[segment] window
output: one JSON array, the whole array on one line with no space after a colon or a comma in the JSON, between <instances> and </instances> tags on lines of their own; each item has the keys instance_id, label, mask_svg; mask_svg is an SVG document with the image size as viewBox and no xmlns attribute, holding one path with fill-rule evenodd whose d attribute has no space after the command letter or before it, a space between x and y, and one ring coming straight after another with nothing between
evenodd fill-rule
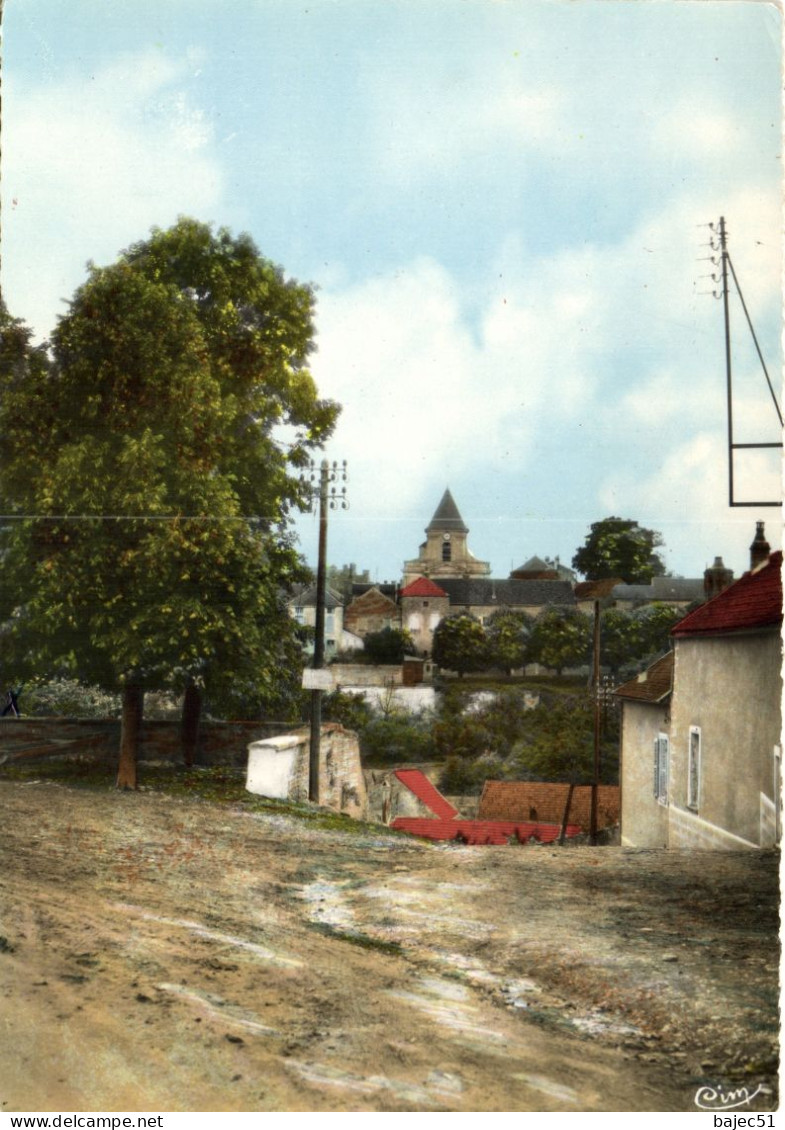
<instances>
[{"instance_id":1,"label":"window","mask_svg":"<svg viewBox=\"0 0 785 1130\"><path fill-rule=\"evenodd\" d=\"M444 541L442 544L442 562L451 562L451 543L448 541Z\"/></svg>"},{"instance_id":2,"label":"window","mask_svg":"<svg viewBox=\"0 0 785 1130\"><path fill-rule=\"evenodd\" d=\"M688 764L687 799L687 806L692 809L697 810L699 806L701 762L701 727L691 726L689 733Z\"/></svg>"},{"instance_id":3,"label":"window","mask_svg":"<svg viewBox=\"0 0 785 1130\"><path fill-rule=\"evenodd\" d=\"M669 745L668 735L660 732L654 740L654 795L660 804L666 805L668 800Z\"/></svg>"},{"instance_id":4,"label":"window","mask_svg":"<svg viewBox=\"0 0 785 1130\"><path fill-rule=\"evenodd\" d=\"M301 606L296 606L294 612L295 610L295 618L296 622L302 624L304 621L304 608Z\"/></svg>"}]
</instances>

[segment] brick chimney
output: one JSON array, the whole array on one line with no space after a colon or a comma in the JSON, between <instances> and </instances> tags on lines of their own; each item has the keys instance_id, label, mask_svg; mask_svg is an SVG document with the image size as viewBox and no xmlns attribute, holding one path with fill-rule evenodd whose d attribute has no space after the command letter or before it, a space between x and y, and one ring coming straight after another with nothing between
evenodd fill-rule
<instances>
[{"instance_id":1,"label":"brick chimney","mask_svg":"<svg viewBox=\"0 0 785 1130\"><path fill-rule=\"evenodd\" d=\"M765 537L763 521L757 521L755 537L750 547L750 569L752 570L767 560L770 554L771 547Z\"/></svg>"},{"instance_id":2,"label":"brick chimney","mask_svg":"<svg viewBox=\"0 0 785 1130\"><path fill-rule=\"evenodd\" d=\"M710 599L723 591L732 583L734 578L733 571L725 567L721 556L716 556L713 565L704 571L704 589L706 600Z\"/></svg>"}]
</instances>

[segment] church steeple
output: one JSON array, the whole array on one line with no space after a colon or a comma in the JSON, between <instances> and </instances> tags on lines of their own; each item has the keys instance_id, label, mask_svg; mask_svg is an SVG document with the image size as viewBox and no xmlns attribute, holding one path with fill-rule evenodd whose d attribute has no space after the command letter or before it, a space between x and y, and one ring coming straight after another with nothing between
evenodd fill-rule
<instances>
[{"instance_id":1,"label":"church steeple","mask_svg":"<svg viewBox=\"0 0 785 1130\"><path fill-rule=\"evenodd\" d=\"M468 533L468 528L464 523L449 489L447 487L426 531L427 535L433 532L455 532Z\"/></svg>"},{"instance_id":2,"label":"church steeple","mask_svg":"<svg viewBox=\"0 0 785 1130\"><path fill-rule=\"evenodd\" d=\"M477 560L469 550L467 544L468 529L448 488L445 492L426 530L426 542L421 545L418 557L404 563L404 586L418 577L438 578L445 577L468 579L472 577L487 576L490 572L490 564Z\"/></svg>"}]
</instances>

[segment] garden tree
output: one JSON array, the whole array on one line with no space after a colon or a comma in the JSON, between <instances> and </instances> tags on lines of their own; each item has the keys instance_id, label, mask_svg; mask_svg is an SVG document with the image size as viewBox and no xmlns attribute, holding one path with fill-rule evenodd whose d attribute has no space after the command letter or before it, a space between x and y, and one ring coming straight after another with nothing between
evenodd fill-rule
<instances>
[{"instance_id":1,"label":"garden tree","mask_svg":"<svg viewBox=\"0 0 785 1130\"><path fill-rule=\"evenodd\" d=\"M588 662L592 641L592 628L590 618L574 609L551 607L540 614L535 621L530 640L530 659L553 669L560 675L565 667L578 666Z\"/></svg>"},{"instance_id":2,"label":"garden tree","mask_svg":"<svg viewBox=\"0 0 785 1130\"><path fill-rule=\"evenodd\" d=\"M527 730L515 755L515 765L530 777L546 781L580 783L590 783L593 769L594 731L594 717L593 704L588 695L555 698L547 703L541 703L530 715Z\"/></svg>"},{"instance_id":3,"label":"garden tree","mask_svg":"<svg viewBox=\"0 0 785 1130\"><path fill-rule=\"evenodd\" d=\"M11 626L11 645L29 661L123 692L123 723L118 786L135 786L135 750L145 688L185 690L186 706L196 713L203 691L217 698L252 692L261 701L279 693L281 673L294 662L293 626L281 601L280 590L303 574L287 529L287 516L303 499L297 470L331 432L339 409L319 397L305 363L312 344L312 294L261 257L251 240L184 219L124 253L113 267L92 267L53 334L51 363L12 364L18 328L4 325L0 347L0 495L5 513L20 517L3 532L2 568L6 585L25 595ZM196 728L191 724L185 735L193 747Z\"/></svg>"},{"instance_id":4,"label":"garden tree","mask_svg":"<svg viewBox=\"0 0 785 1130\"><path fill-rule=\"evenodd\" d=\"M405 655L413 655L416 650L414 642L410 634L407 630L388 627L376 632L370 633L364 637L364 653L370 663L379 664L398 664L402 662Z\"/></svg>"},{"instance_id":5,"label":"garden tree","mask_svg":"<svg viewBox=\"0 0 785 1130\"><path fill-rule=\"evenodd\" d=\"M636 521L612 516L592 524L584 545L577 550L572 560L572 565L590 580L618 577L629 583L649 584L653 576L665 574L665 565L660 555L654 551L664 543L658 532L641 527Z\"/></svg>"},{"instance_id":6,"label":"garden tree","mask_svg":"<svg viewBox=\"0 0 785 1130\"><path fill-rule=\"evenodd\" d=\"M492 692L483 692L479 702L465 695L445 694L433 729L434 742L438 756L446 758L451 756L472 760L486 754L502 759L508 757L515 747L531 711L526 693L518 687Z\"/></svg>"},{"instance_id":7,"label":"garden tree","mask_svg":"<svg viewBox=\"0 0 785 1130\"><path fill-rule=\"evenodd\" d=\"M505 609L494 613L487 623L486 628L488 659L491 666L499 667L509 676L513 668L519 668L525 665L528 659L529 647L535 619L526 613Z\"/></svg>"},{"instance_id":8,"label":"garden tree","mask_svg":"<svg viewBox=\"0 0 785 1130\"><path fill-rule=\"evenodd\" d=\"M577 784L590 784L593 776L594 750L594 704L590 695L554 696L547 701L542 701L527 717L521 740L511 759L511 776L529 779ZM601 736L600 761L602 783L612 784L618 782L618 722L615 714L610 714Z\"/></svg>"},{"instance_id":9,"label":"garden tree","mask_svg":"<svg viewBox=\"0 0 785 1130\"><path fill-rule=\"evenodd\" d=\"M608 609L602 612L601 621L601 636L600 647L601 663L608 666L615 677L621 667L636 660L641 655L642 637L640 621L628 613L617 609Z\"/></svg>"},{"instance_id":10,"label":"garden tree","mask_svg":"<svg viewBox=\"0 0 785 1130\"><path fill-rule=\"evenodd\" d=\"M671 649L670 629L686 615L685 610L676 608L666 604L656 603L637 609L632 615L640 640L637 657L652 657Z\"/></svg>"},{"instance_id":11,"label":"garden tree","mask_svg":"<svg viewBox=\"0 0 785 1130\"><path fill-rule=\"evenodd\" d=\"M477 619L467 613L443 618L433 632L432 653L433 661L440 667L457 672L461 678L466 673L483 669L487 662L487 642L483 627Z\"/></svg>"}]
</instances>

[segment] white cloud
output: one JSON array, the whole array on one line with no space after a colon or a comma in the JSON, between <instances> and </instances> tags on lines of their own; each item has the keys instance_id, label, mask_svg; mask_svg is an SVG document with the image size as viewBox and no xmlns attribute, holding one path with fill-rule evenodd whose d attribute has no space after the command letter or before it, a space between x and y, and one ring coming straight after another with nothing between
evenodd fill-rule
<instances>
[{"instance_id":1,"label":"white cloud","mask_svg":"<svg viewBox=\"0 0 785 1130\"><path fill-rule=\"evenodd\" d=\"M111 261L122 247L139 238L154 224L165 226L182 213L210 214L222 190L222 173L210 150L212 134L209 124L184 88L194 60L177 60L159 52L148 51L116 60L91 76L70 77L56 85L40 85L32 90L10 87L4 100L4 210L3 259L3 293L12 312L28 321L42 337L50 332L66 298L83 279L85 260ZM35 247L45 249L45 262L29 252Z\"/></svg>"},{"instance_id":2,"label":"white cloud","mask_svg":"<svg viewBox=\"0 0 785 1130\"><path fill-rule=\"evenodd\" d=\"M767 538L774 549L782 544L781 514L776 509L728 508L728 463L725 439L721 432L700 431L681 444L664 443L662 463L636 482L615 476L606 479L600 490L600 500L608 513L634 514L639 522L663 533L666 550L673 550L669 564L676 562L677 570L696 575L719 554L725 556L725 563L738 572L748 567L746 553L758 519L765 520ZM781 479L777 459L755 452L734 461L734 495L737 501L775 500L781 496Z\"/></svg>"}]
</instances>

